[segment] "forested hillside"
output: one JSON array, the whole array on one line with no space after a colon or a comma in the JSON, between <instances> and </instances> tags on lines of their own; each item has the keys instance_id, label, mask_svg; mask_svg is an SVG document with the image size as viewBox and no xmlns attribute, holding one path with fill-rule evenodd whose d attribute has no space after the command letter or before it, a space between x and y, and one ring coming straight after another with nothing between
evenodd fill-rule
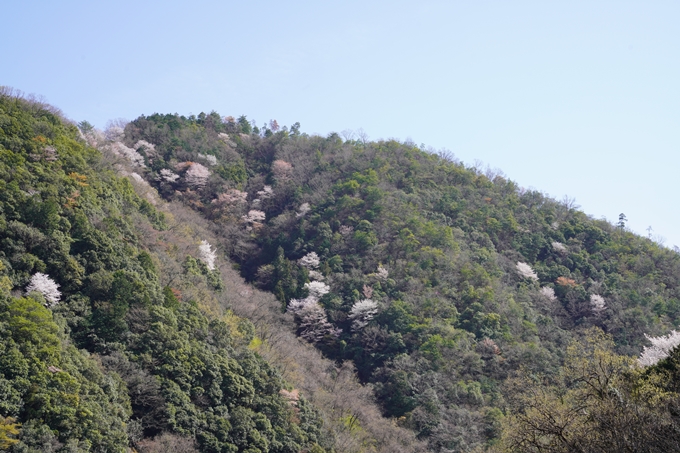
<instances>
[{"instance_id":1,"label":"forested hillside","mask_svg":"<svg viewBox=\"0 0 680 453\"><path fill-rule=\"evenodd\" d=\"M355 451L365 445L399 451L392 443L416 445L409 433L388 423L369 405L337 404L321 413L309 403L306 393L281 377L281 367L274 367L256 351L263 349L252 322L232 313L230 298L267 306L269 299L251 291L215 251L215 237L182 206L168 207L125 162L115 163L115 152L92 148L76 126L64 120L58 110L5 88L0 95L0 346L0 449L16 452L90 451L189 452L292 452ZM362 393L351 375L310 354L317 367L315 393L317 400L332 392L330 387ZM376 419L389 439L375 439L377 429L352 429L352 418L360 415ZM288 351L300 359L311 352L290 333ZM279 328L286 330L286 319L281 319ZM241 285L240 294L234 294L234 285ZM290 366L303 366L292 360Z\"/></svg>"},{"instance_id":2,"label":"forested hillside","mask_svg":"<svg viewBox=\"0 0 680 453\"><path fill-rule=\"evenodd\" d=\"M52 107L5 89L0 95L0 448L16 452L90 451L273 452L680 451L680 352L673 349L680 337L671 331L680 322L680 255L626 230L624 221L614 226L492 173L486 174L408 143L305 135L298 125L256 127L244 117L155 115L112 124L103 134L87 123L72 124ZM635 358L652 342L640 362Z\"/></svg>"},{"instance_id":3,"label":"forested hillside","mask_svg":"<svg viewBox=\"0 0 680 453\"><path fill-rule=\"evenodd\" d=\"M384 415L412 430L435 451L464 451L496 444L511 390L504 383L519 371L557 376L565 363L568 347L594 326L612 336L615 353L635 357L647 343L646 334L658 335L678 326L680 255L626 230L623 220L618 226L593 219L569 205L523 188L501 176L485 175L446 156L436 156L412 144L393 141L367 142L333 134L323 137L301 134L299 124L283 129L274 121L259 130L245 118L223 118L214 112L193 117L162 115L143 116L125 126L121 144L162 196L191 207L218 226L223 250L238 264L242 276L260 288L275 293L283 310L295 316L298 334L334 361L353 363L362 382L370 384Z\"/></svg>"}]
</instances>

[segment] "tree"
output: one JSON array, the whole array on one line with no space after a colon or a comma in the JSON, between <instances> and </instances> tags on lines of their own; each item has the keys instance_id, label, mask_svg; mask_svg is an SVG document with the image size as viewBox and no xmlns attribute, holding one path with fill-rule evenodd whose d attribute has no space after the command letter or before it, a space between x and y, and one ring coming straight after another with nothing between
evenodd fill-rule
<instances>
[{"instance_id":1,"label":"tree","mask_svg":"<svg viewBox=\"0 0 680 453\"><path fill-rule=\"evenodd\" d=\"M326 311L319 305L317 297L310 296L304 299L292 299L288 306L288 310L295 315L298 322L299 328L298 332L301 337L311 342L318 342L327 337L338 337L341 331L333 326L327 319Z\"/></svg>"},{"instance_id":2,"label":"tree","mask_svg":"<svg viewBox=\"0 0 680 453\"><path fill-rule=\"evenodd\" d=\"M522 262L517 262L516 265L517 272L523 277L529 279L537 281L538 277L534 271L529 264Z\"/></svg>"},{"instance_id":3,"label":"tree","mask_svg":"<svg viewBox=\"0 0 680 453\"><path fill-rule=\"evenodd\" d=\"M305 283L304 287L309 291L309 295L317 299L330 292L330 287L324 283L319 281L314 281Z\"/></svg>"},{"instance_id":4,"label":"tree","mask_svg":"<svg viewBox=\"0 0 680 453\"><path fill-rule=\"evenodd\" d=\"M43 295L47 302L46 306L49 307L56 305L60 301L61 293L58 289L60 285L59 285L47 275L39 272L33 275L26 289L26 294L36 291Z\"/></svg>"},{"instance_id":5,"label":"tree","mask_svg":"<svg viewBox=\"0 0 680 453\"><path fill-rule=\"evenodd\" d=\"M508 397L510 413L503 421L502 452L545 453L599 452L604 453L633 452L661 452L677 451L680 446L680 432L669 408L673 395L666 392L634 366L634 359L613 353L613 340L596 327L588 331L584 339L572 342L568 348L565 364L559 376L553 379L534 375L526 371L509 381Z\"/></svg>"},{"instance_id":6,"label":"tree","mask_svg":"<svg viewBox=\"0 0 680 453\"><path fill-rule=\"evenodd\" d=\"M673 330L667 335L658 337L651 337L645 334L645 337L653 344L650 346L645 346L638 360L639 365L646 367L653 365L668 357L673 349L680 345L680 332Z\"/></svg>"},{"instance_id":7,"label":"tree","mask_svg":"<svg viewBox=\"0 0 680 453\"><path fill-rule=\"evenodd\" d=\"M205 240L202 240L199 249L200 258L206 265L210 271L215 270L215 263L216 255L215 251L211 249L211 245Z\"/></svg>"},{"instance_id":8,"label":"tree","mask_svg":"<svg viewBox=\"0 0 680 453\"><path fill-rule=\"evenodd\" d=\"M210 175L210 170L201 164L193 162L190 166L185 175L185 180L188 186L198 189L200 189L205 186Z\"/></svg>"},{"instance_id":9,"label":"tree","mask_svg":"<svg viewBox=\"0 0 680 453\"><path fill-rule=\"evenodd\" d=\"M374 317L378 311L377 303L370 299L362 299L354 304L351 309L348 318L352 320L352 330L357 331L363 329Z\"/></svg>"},{"instance_id":10,"label":"tree","mask_svg":"<svg viewBox=\"0 0 680 453\"><path fill-rule=\"evenodd\" d=\"M0 450L7 450L13 445L19 442L19 441L13 437L18 435L20 431L19 428L21 425L17 423L15 419L11 417L4 417L0 416Z\"/></svg>"},{"instance_id":11,"label":"tree","mask_svg":"<svg viewBox=\"0 0 680 453\"><path fill-rule=\"evenodd\" d=\"M310 270L317 269L320 263L319 257L315 252L311 252L306 255L300 259L298 261L300 265Z\"/></svg>"}]
</instances>

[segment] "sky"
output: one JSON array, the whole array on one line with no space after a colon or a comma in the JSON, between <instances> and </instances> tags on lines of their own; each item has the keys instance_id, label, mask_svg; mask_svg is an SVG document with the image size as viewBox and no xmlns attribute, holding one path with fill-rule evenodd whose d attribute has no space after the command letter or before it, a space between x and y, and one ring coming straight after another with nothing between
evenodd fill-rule
<instances>
[{"instance_id":1,"label":"sky","mask_svg":"<svg viewBox=\"0 0 680 453\"><path fill-rule=\"evenodd\" d=\"M75 121L86 120L102 129L111 120L158 113L244 115L261 125L275 118L282 126L300 122L302 132L325 135L346 130L363 130L372 140L393 138L449 151L466 164L498 169L521 186L545 193L559 200L570 198L590 216L616 222L620 213L626 214L629 229L670 246L680 245L680 210L676 209L680 163L680 1L429 1L206 1L25 1L3 4L3 25L0 29L0 84L40 95Z\"/></svg>"}]
</instances>

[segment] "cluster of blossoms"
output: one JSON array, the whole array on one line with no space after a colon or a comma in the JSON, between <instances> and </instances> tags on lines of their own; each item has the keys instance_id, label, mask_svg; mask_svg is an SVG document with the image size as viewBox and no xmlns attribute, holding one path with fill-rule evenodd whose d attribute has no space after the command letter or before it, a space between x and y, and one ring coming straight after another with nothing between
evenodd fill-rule
<instances>
[{"instance_id":1,"label":"cluster of blossoms","mask_svg":"<svg viewBox=\"0 0 680 453\"><path fill-rule=\"evenodd\" d=\"M258 197L262 200L271 198L274 194L273 190L272 190L271 186L265 185L262 190L257 192Z\"/></svg>"},{"instance_id":2,"label":"cluster of blossoms","mask_svg":"<svg viewBox=\"0 0 680 453\"><path fill-rule=\"evenodd\" d=\"M210 175L210 170L204 166L199 163L191 163L191 164L185 175L185 180L188 186L193 187L199 189L205 186Z\"/></svg>"},{"instance_id":3,"label":"cluster of blossoms","mask_svg":"<svg viewBox=\"0 0 680 453\"><path fill-rule=\"evenodd\" d=\"M254 199L252 202L252 206L254 207L258 207L260 206L262 201L270 198L273 197L274 193L271 187L272 186L265 185L262 190L258 191L257 194L258 198Z\"/></svg>"},{"instance_id":4,"label":"cluster of blossoms","mask_svg":"<svg viewBox=\"0 0 680 453\"><path fill-rule=\"evenodd\" d=\"M567 249L565 245L559 242L555 241L551 243L553 249L558 252L563 254L567 252Z\"/></svg>"},{"instance_id":5,"label":"cluster of blossoms","mask_svg":"<svg viewBox=\"0 0 680 453\"><path fill-rule=\"evenodd\" d=\"M351 309L348 317L352 320L352 331L357 331L362 329L367 326L370 321L374 318L378 311L378 306L376 302L370 299L362 299L354 304Z\"/></svg>"},{"instance_id":6,"label":"cluster of blossoms","mask_svg":"<svg viewBox=\"0 0 680 453\"><path fill-rule=\"evenodd\" d=\"M296 217L299 218L304 217L311 209L309 203L303 203L299 208L299 212L296 213Z\"/></svg>"},{"instance_id":7,"label":"cluster of blossoms","mask_svg":"<svg viewBox=\"0 0 680 453\"><path fill-rule=\"evenodd\" d=\"M342 236L346 236L352 233L353 233L354 229L352 226L342 225L341 225L338 230L339 232Z\"/></svg>"},{"instance_id":8,"label":"cluster of blossoms","mask_svg":"<svg viewBox=\"0 0 680 453\"><path fill-rule=\"evenodd\" d=\"M313 297L317 299L321 298L321 297L330 292L330 287L326 284L322 282L318 281L314 281L305 283L304 287L309 291L309 297Z\"/></svg>"},{"instance_id":9,"label":"cluster of blossoms","mask_svg":"<svg viewBox=\"0 0 680 453\"><path fill-rule=\"evenodd\" d=\"M264 212L259 210L250 210L247 215L242 216L243 221L247 222L248 223L255 223L262 222L265 220L266 216Z\"/></svg>"},{"instance_id":10,"label":"cluster of blossoms","mask_svg":"<svg viewBox=\"0 0 680 453\"><path fill-rule=\"evenodd\" d=\"M309 270L316 269L319 267L320 261L319 257L315 252L311 252L306 255L298 260L299 264Z\"/></svg>"},{"instance_id":11,"label":"cluster of blossoms","mask_svg":"<svg viewBox=\"0 0 680 453\"><path fill-rule=\"evenodd\" d=\"M108 145L108 149L114 154L118 156L124 157L130 161L133 165L141 167L145 167L144 160L143 156L133 149L128 147L121 142L117 141Z\"/></svg>"},{"instance_id":12,"label":"cluster of blossoms","mask_svg":"<svg viewBox=\"0 0 680 453\"><path fill-rule=\"evenodd\" d=\"M667 336L651 337L645 334L645 337L653 344L650 346L645 346L638 360L639 364L644 367L653 365L666 358L670 355L671 351L680 344L680 332L673 330Z\"/></svg>"},{"instance_id":13,"label":"cluster of blossoms","mask_svg":"<svg viewBox=\"0 0 680 453\"><path fill-rule=\"evenodd\" d=\"M278 159L274 161L272 165L272 171L277 181L285 181L291 178L292 170L293 168L291 164L283 160Z\"/></svg>"},{"instance_id":14,"label":"cluster of blossoms","mask_svg":"<svg viewBox=\"0 0 680 453\"><path fill-rule=\"evenodd\" d=\"M522 277L536 281L538 280L538 276L534 271L529 264L522 262L517 262L516 267L517 271Z\"/></svg>"},{"instance_id":15,"label":"cluster of blossoms","mask_svg":"<svg viewBox=\"0 0 680 453\"><path fill-rule=\"evenodd\" d=\"M604 299L601 295L591 294L590 299L591 308L594 314L599 314L603 312L607 307Z\"/></svg>"},{"instance_id":16,"label":"cluster of blossoms","mask_svg":"<svg viewBox=\"0 0 680 453\"><path fill-rule=\"evenodd\" d=\"M160 180L165 182L172 183L176 182L180 177L180 176L168 169L164 168L159 171L160 179Z\"/></svg>"},{"instance_id":17,"label":"cluster of blossoms","mask_svg":"<svg viewBox=\"0 0 680 453\"><path fill-rule=\"evenodd\" d=\"M58 160L58 155L55 147L47 145L42 151L42 153L32 153L28 155L35 161L44 160L48 162L53 162Z\"/></svg>"},{"instance_id":18,"label":"cluster of blossoms","mask_svg":"<svg viewBox=\"0 0 680 453\"><path fill-rule=\"evenodd\" d=\"M540 294L548 299L554 302L557 298L555 294L554 288L545 286L540 289Z\"/></svg>"},{"instance_id":19,"label":"cluster of blossoms","mask_svg":"<svg viewBox=\"0 0 680 453\"><path fill-rule=\"evenodd\" d=\"M205 263L209 270L213 271L215 268L216 252L212 249L210 244L206 240L202 240L199 246L200 259Z\"/></svg>"},{"instance_id":20,"label":"cluster of blossoms","mask_svg":"<svg viewBox=\"0 0 680 453\"><path fill-rule=\"evenodd\" d=\"M219 194L217 198L214 199L210 202L213 204L225 206L230 205L245 204L247 201L247 192L241 191L237 189L228 189L227 192Z\"/></svg>"},{"instance_id":21,"label":"cluster of blossoms","mask_svg":"<svg viewBox=\"0 0 680 453\"><path fill-rule=\"evenodd\" d=\"M149 161L150 165L158 155L155 149L155 145L151 143L144 140L140 140L134 145L134 149L138 151L143 151L146 155L148 161Z\"/></svg>"},{"instance_id":22,"label":"cluster of blossoms","mask_svg":"<svg viewBox=\"0 0 680 453\"><path fill-rule=\"evenodd\" d=\"M225 144L232 148L234 148L236 147L236 143L233 142L230 137L227 133L219 133L218 136Z\"/></svg>"},{"instance_id":23,"label":"cluster of blossoms","mask_svg":"<svg viewBox=\"0 0 680 453\"><path fill-rule=\"evenodd\" d=\"M142 176L135 172L132 172L130 175L136 182L140 184L147 185L148 187L148 183Z\"/></svg>"},{"instance_id":24,"label":"cluster of blossoms","mask_svg":"<svg viewBox=\"0 0 680 453\"><path fill-rule=\"evenodd\" d=\"M198 157L206 161L210 166L214 166L217 164L217 160L216 156L212 155L208 155L200 153L198 153Z\"/></svg>"},{"instance_id":25,"label":"cluster of blossoms","mask_svg":"<svg viewBox=\"0 0 680 453\"><path fill-rule=\"evenodd\" d=\"M388 270L381 265L379 265L377 269L376 276L379 280L386 281L389 275L389 274Z\"/></svg>"},{"instance_id":26,"label":"cluster of blossoms","mask_svg":"<svg viewBox=\"0 0 680 453\"><path fill-rule=\"evenodd\" d=\"M104 135L107 140L114 141L121 141L124 137L124 128L118 125L111 125L105 130Z\"/></svg>"},{"instance_id":27,"label":"cluster of blossoms","mask_svg":"<svg viewBox=\"0 0 680 453\"><path fill-rule=\"evenodd\" d=\"M292 313L298 319L300 336L310 342L319 342L328 336L337 338L340 334L341 330L333 326L327 319L325 311L318 302L318 298L311 295L304 299L292 299L288 306L288 311Z\"/></svg>"},{"instance_id":28,"label":"cluster of blossoms","mask_svg":"<svg viewBox=\"0 0 680 453\"><path fill-rule=\"evenodd\" d=\"M47 275L39 272L32 276L30 281L26 288L26 294L29 294L34 291L41 293L47 302L46 306L49 307L56 305L60 301L61 293L58 289L60 285L59 285Z\"/></svg>"}]
</instances>

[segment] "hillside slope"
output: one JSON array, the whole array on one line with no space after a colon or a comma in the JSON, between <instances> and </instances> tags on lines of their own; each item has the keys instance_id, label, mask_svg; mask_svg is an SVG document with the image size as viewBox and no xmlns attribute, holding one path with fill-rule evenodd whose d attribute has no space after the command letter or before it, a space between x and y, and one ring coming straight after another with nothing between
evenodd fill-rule
<instances>
[{"instance_id":1,"label":"hillside slope","mask_svg":"<svg viewBox=\"0 0 680 453\"><path fill-rule=\"evenodd\" d=\"M298 125L280 130L274 122L258 130L244 118L223 118L214 112L193 117L157 114L128 123L119 139L141 165L148 181L165 197L195 209L215 224L225 252L239 264L241 274L250 282L277 295L283 309L296 317L297 333L334 361L352 360L362 381L371 384L384 414L416 432L435 451L465 451L496 442L506 398L505 380L522 367L552 376L562 368L567 346L594 325L613 336L618 354L638 355L647 335L659 335L678 325L680 255L625 230L625 225L614 226L533 191L526 191L501 176L485 175L456 161L431 154L407 142L344 140L335 134L324 137L302 135Z\"/></svg>"},{"instance_id":2,"label":"hillside slope","mask_svg":"<svg viewBox=\"0 0 680 453\"><path fill-rule=\"evenodd\" d=\"M3 88L0 101L0 448L16 452L61 451L349 452L588 451L668 451L680 446L679 351L672 352L680 335L659 338L679 324L680 255L627 231L624 224L613 226L494 174L483 174L446 156L436 156L409 143L305 135L299 125L254 127L245 117L155 115L113 125L103 134L84 121L76 127L52 107ZM647 335L657 336L643 368L634 359L648 343Z\"/></svg>"},{"instance_id":3,"label":"hillside slope","mask_svg":"<svg viewBox=\"0 0 680 453\"><path fill-rule=\"evenodd\" d=\"M86 143L98 144L64 119L58 110L5 88L0 94L0 351L0 448L16 452L69 451L172 451L235 452L362 451L369 448L384 451L415 451L418 445L411 434L386 420L368 403L340 403L331 388L362 394L350 371L338 371L290 334L278 336L294 357L287 362L292 369L319 367L313 382L298 378L280 364L273 366L262 355L275 356L257 335L253 323L233 313L230 300L238 298L243 306L258 305L261 311L273 298L249 289L214 249L216 238L183 206L168 207L129 164L116 158L115 142L103 140L101 152ZM312 405L308 396L329 404L322 413ZM367 420L362 428L356 427L355 419ZM268 343L277 344L275 331ZM284 381L281 371L294 381Z\"/></svg>"}]
</instances>

